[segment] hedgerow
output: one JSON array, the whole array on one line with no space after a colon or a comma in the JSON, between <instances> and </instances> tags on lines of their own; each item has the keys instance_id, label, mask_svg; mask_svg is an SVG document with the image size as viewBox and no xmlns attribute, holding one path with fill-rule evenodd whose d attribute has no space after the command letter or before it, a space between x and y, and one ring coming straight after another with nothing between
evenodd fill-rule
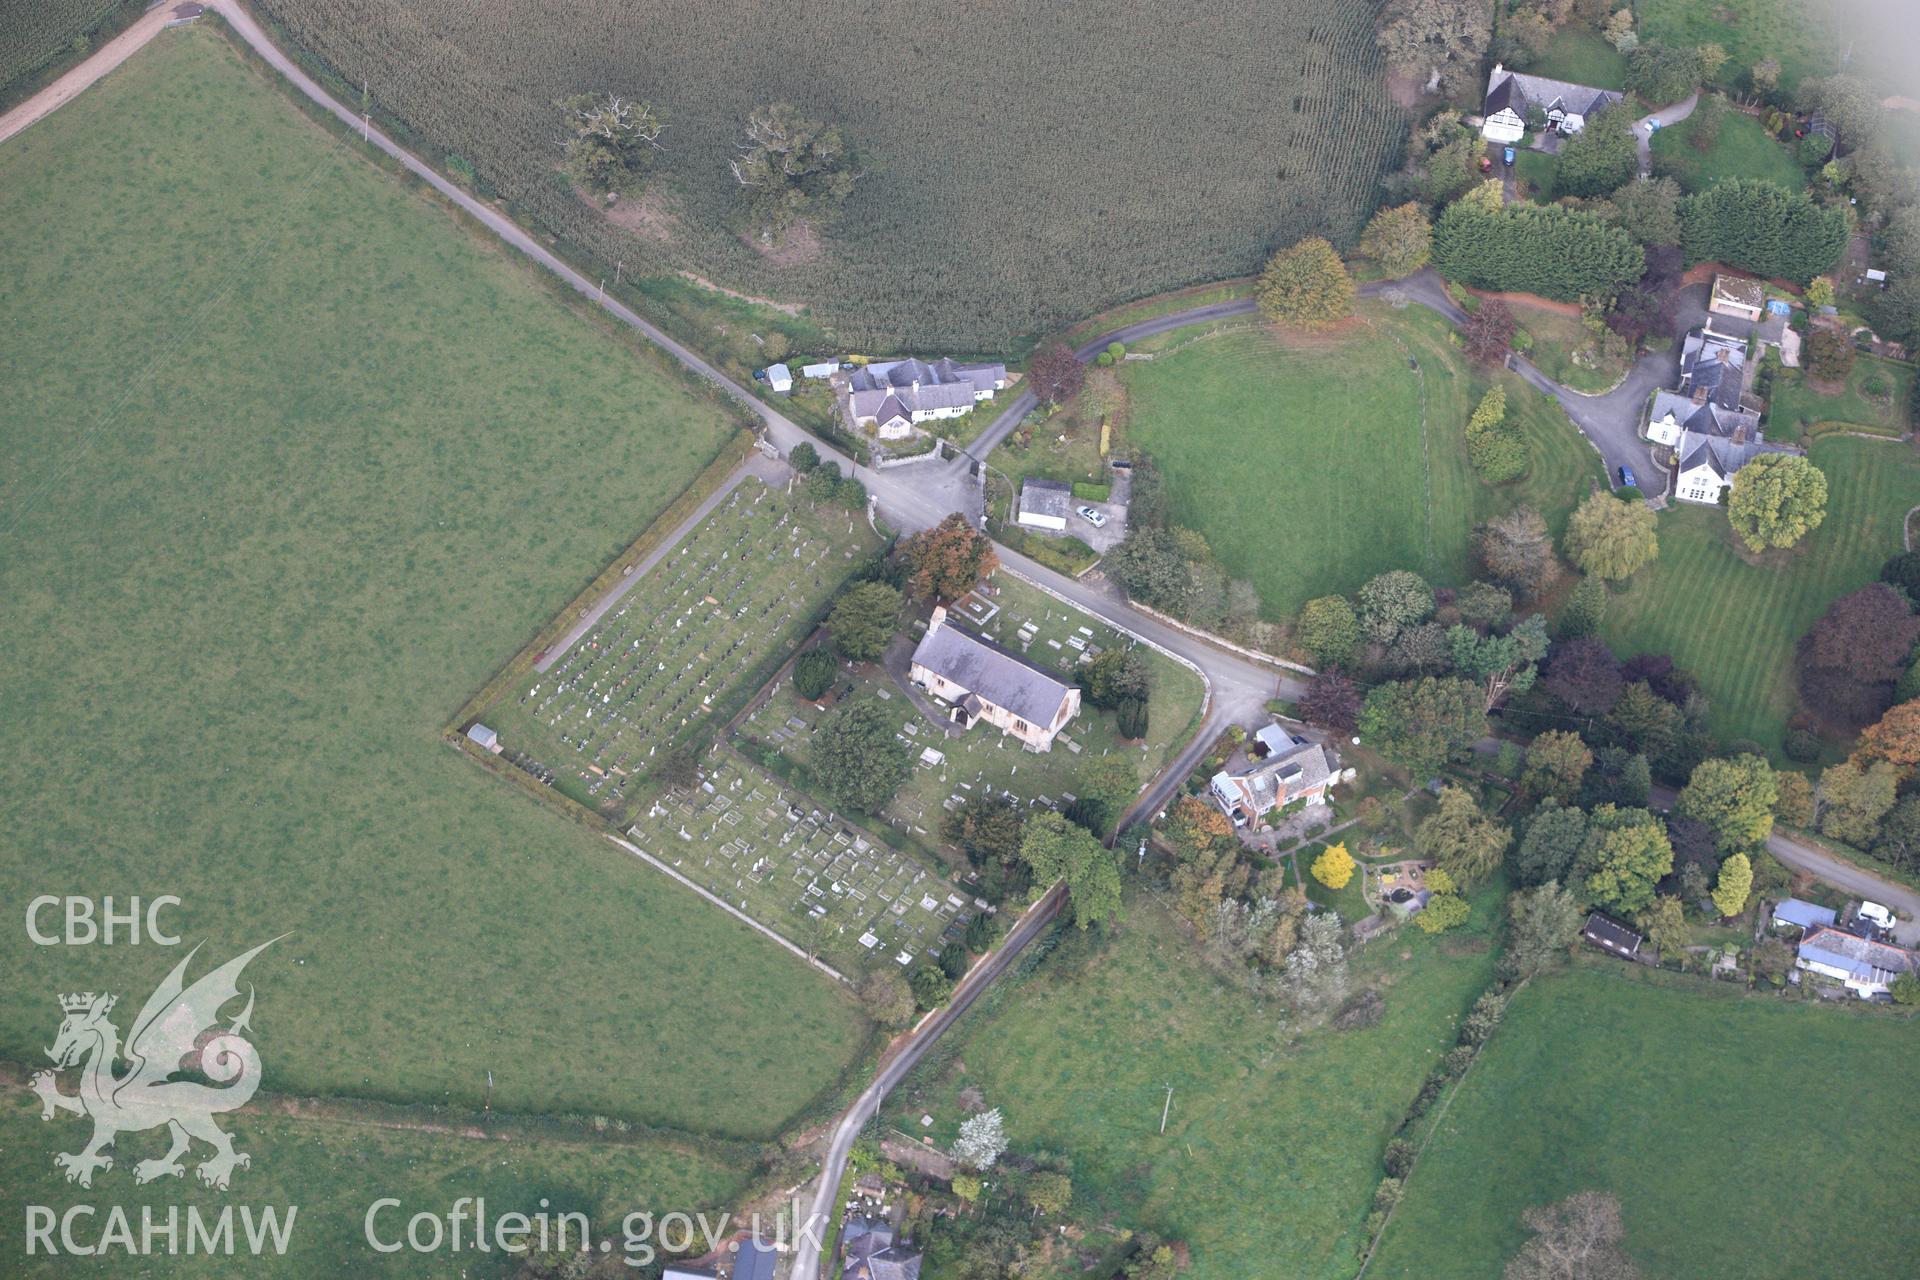
<instances>
[{"instance_id":1,"label":"hedgerow","mask_svg":"<svg viewBox=\"0 0 1920 1280\"><path fill-rule=\"evenodd\" d=\"M1584 295L1607 296L1640 276L1645 266L1642 250L1627 232L1588 213L1558 206L1508 205L1492 212L1469 203L1455 203L1444 212L1435 228L1432 261L1447 278L1484 289L1524 292L1569 302Z\"/></svg>"}]
</instances>

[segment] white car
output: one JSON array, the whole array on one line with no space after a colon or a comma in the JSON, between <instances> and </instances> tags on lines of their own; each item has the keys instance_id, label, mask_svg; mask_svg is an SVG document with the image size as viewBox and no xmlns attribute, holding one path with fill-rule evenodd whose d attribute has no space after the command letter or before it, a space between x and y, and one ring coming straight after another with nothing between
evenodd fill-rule
<instances>
[{"instance_id":1,"label":"white car","mask_svg":"<svg viewBox=\"0 0 1920 1280\"><path fill-rule=\"evenodd\" d=\"M1079 515L1096 528L1104 527L1108 519L1102 513L1087 505L1082 505L1077 510Z\"/></svg>"}]
</instances>

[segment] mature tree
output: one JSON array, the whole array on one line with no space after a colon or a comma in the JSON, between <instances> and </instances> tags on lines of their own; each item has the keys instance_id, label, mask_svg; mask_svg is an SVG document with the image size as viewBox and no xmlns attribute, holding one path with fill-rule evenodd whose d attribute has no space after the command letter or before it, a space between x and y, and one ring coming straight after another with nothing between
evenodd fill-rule
<instances>
[{"instance_id":1,"label":"mature tree","mask_svg":"<svg viewBox=\"0 0 1920 1280\"><path fill-rule=\"evenodd\" d=\"M745 125L746 140L730 165L755 228L774 235L799 222L835 214L860 177L856 161L837 127L804 117L790 102L759 107L750 114Z\"/></svg>"},{"instance_id":2,"label":"mature tree","mask_svg":"<svg viewBox=\"0 0 1920 1280\"><path fill-rule=\"evenodd\" d=\"M1835 268L1848 242L1848 223L1844 210L1818 205L1806 191L1790 191L1764 180L1733 178L1684 199L1681 204L1682 244L1687 262L1713 261L1748 270L1760 275L1804 282Z\"/></svg>"},{"instance_id":3,"label":"mature tree","mask_svg":"<svg viewBox=\"0 0 1920 1280\"><path fill-rule=\"evenodd\" d=\"M840 709L822 725L815 736L811 757L811 772L818 789L840 806L865 813L880 813L912 773L910 752L897 740L894 721L878 702L862 702Z\"/></svg>"},{"instance_id":4,"label":"mature tree","mask_svg":"<svg viewBox=\"0 0 1920 1280\"><path fill-rule=\"evenodd\" d=\"M1552 881L1567 882L1586 843L1588 820L1585 812L1550 797L1542 803L1528 822L1522 837L1508 861L1510 877L1519 885L1537 885Z\"/></svg>"},{"instance_id":5,"label":"mature tree","mask_svg":"<svg viewBox=\"0 0 1920 1280\"><path fill-rule=\"evenodd\" d=\"M1150 695L1151 687L1150 670L1139 648L1115 648L1105 649L1099 656L1083 664L1079 670L1078 681L1086 695L1086 700L1094 706L1111 709L1130 699L1143 699Z\"/></svg>"},{"instance_id":6,"label":"mature tree","mask_svg":"<svg viewBox=\"0 0 1920 1280\"><path fill-rule=\"evenodd\" d=\"M1340 940L1340 921L1331 912L1322 912L1307 917L1299 924L1296 947L1286 955L1279 979L1281 992L1293 1007L1302 1011L1311 1011L1337 1005L1346 996L1348 976L1347 958Z\"/></svg>"},{"instance_id":7,"label":"mature tree","mask_svg":"<svg viewBox=\"0 0 1920 1280\"><path fill-rule=\"evenodd\" d=\"M1115 709L1117 732L1123 740L1138 742L1146 737L1150 723L1150 704L1145 698L1124 699Z\"/></svg>"},{"instance_id":8,"label":"mature tree","mask_svg":"<svg viewBox=\"0 0 1920 1280\"><path fill-rule=\"evenodd\" d=\"M1359 251L1373 260L1388 277L1397 278L1409 275L1426 265L1431 255L1431 226L1420 203L1411 202L1378 211L1366 226L1359 243Z\"/></svg>"},{"instance_id":9,"label":"mature tree","mask_svg":"<svg viewBox=\"0 0 1920 1280\"><path fill-rule=\"evenodd\" d=\"M1532 888L1515 893L1508 900L1510 930L1502 959L1504 969L1516 976L1532 975L1563 956L1579 934L1585 914L1577 897L1555 880L1549 880Z\"/></svg>"},{"instance_id":10,"label":"mature tree","mask_svg":"<svg viewBox=\"0 0 1920 1280\"><path fill-rule=\"evenodd\" d=\"M1400 676L1439 675L1452 668L1452 650L1447 627L1437 622L1427 622L1404 628L1387 649L1382 664L1384 671Z\"/></svg>"},{"instance_id":11,"label":"mature tree","mask_svg":"<svg viewBox=\"0 0 1920 1280\"><path fill-rule=\"evenodd\" d=\"M1604 642L1592 635L1562 641L1556 645L1544 669L1541 686L1577 712L1604 715L1613 708L1625 686L1621 665Z\"/></svg>"},{"instance_id":12,"label":"mature tree","mask_svg":"<svg viewBox=\"0 0 1920 1280\"><path fill-rule=\"evenodd\" d=\"M1906 776L1911 776L1920 765L1920 697L1890 708L1880 720L1863 731L1857 747L1857 754L1864 759L1890 761Z\"/></svg>"},{"instance_id":13,"label":"mature tree","mask_svg":"<svg viewBox=\"0 0 1920 1280\"><path fill-rule=\"evenodd\" d=\"M1806 456L1767 452L1756 457L1735 473L1728 513L1731 526L1750 550L1793 546L1822 523L1826 512L1827 486L1824 474Z\"/></svg>"},{"instance_id":14,"label":"mature tree","mask_svg":"<svg viewBox=\"0 0 1920 1280\"><path fill-rule=\"evenodd\" d=\"M1593 811L1587 845L1576 865L1588 897L1602 907L1630 916L1651 906L1656 883L1672 870L1672 848L1660 820L1643 810L1617 808L1603 804Z\"/></svg>"},{"instance_id":15,"label":"mature tree","mask_svg":"<svg viewBox=\"0 0 1920 1280\"><path fill-rule=\"evenodd\" d=\"M1536 665L1547 653L1548 643L1544 618L1534 613L1506 633L1482 635L1467 626L1457 625L1449 629L1448 636L1456 670L1463 676L1477 682L1481 688L1484 711L1491 712L1510 692L1523 693L1532 687L1536 674Z\"/></svg>"},{"instance_id":16,"label":"mature tree","mask_svg":"<svg viewBox=\"0 0 1920 1280\"><path fill-rule=\"evenodd\" d=\"M803 653L796 659L793 671L793 680L796 693L807 700L816 700L823 696L831 686L837 672L837 666L830 653L823 647L816 647Z\"/></svg>"},{"instance_id":17,"label":"mature tree","mask_svg":"<svg viewBox=\"0 0 1920 1280\"><path fill-rule=\"evenodd\" d=\"M1497 869L1511 839L1511 834L1502 824L1484 815L1471 794L1460 788L1448 786L1441 791L1437 810L1418 825L1414 842L1424 855L1433 858L1462 888L1475 885Z\"/></svg>"},{"instance_id":18,"label":"mature tree","mask_svg":"<svg viewBox=\"0 0 1920 1280\"><path fill-rule=\"evenodd\" d=\"M1665 45L1657 41L1647 41L1628 55L1627 87L1646 101L1657 104L1676 103L1690 95L1703 78L1700 58L1697 50Z\"/></svg>"},{"instance_id":19,"label":"mature tree","mask_svg":"<svg viewBox=\"0 0 1920 1280\"><path fill-rule=\"evenodd\" d=\"M848 658L868 662L878 660L897 630L903 600L900 592L882 581L862 581L847 587L838 596L827 619L835 644Z\"/></svg>"},{"instance_id":20,"label":"mature tree","mask_svg":"<svg viewBox=\"0 0 1920 1280\"><path fill-rule=\"evenodd\" d=\"M565 171L576 182L594 193L631 191L637 186L660 149L664 120L651 103L608 92L579 94L554 103L564 114L568 135L564 144Z\"/></svg>"},{"instance_id":21,"label":"mature tree","mask_svg":"<svg viewBox=\"0 0 1920 1280\"><path fill-rule=\"evenodd\" d=\"M880 1026L893 1029L905 1026L912 1021L916 1008L914 996L907 982L893 966L885 966L864 976L858 986L859 1000L868 1017Z\"/></svg>"},{"instance_id":22,"label":"mature tree","mask_svg":"<svg viewBox=\"0 0 1920 1280\"><path fill-rule=\"evenodd\" d=\"M1362 586L1358 594L1360 623L1368 636L1377 643L1389 643L1405 628L1423 621L1434 613L1433 591L1429 584L1417 574L1407 570L1393 570L1378 575Z\"/></svg>"},{"instance_id":23,"label":"mature tree","mask_svg":"<svg viewBox=\"0 0 1920 1280\"><path fill-rule=\"evenodd\" d=\"M1062 404L1076 396L1084 385L1085 367L1064 341L1056 339L1041 346L1030 359L1027 372L1028 386L1039 400L1052 404Z\"/></svg>"},{"instance_id":24,"label":"mature tree","mask_svg":"<svg viewBox=\"0 0 1920 1280\"><path fill-rule=\"evenodd\" d=\"M1384 684L1369 691L1358 722L1361 735L1374 750L1423 777L1439 771L1451 753L1469 746L1487 731L1480 688L1471 681L1428 677L1417 680Z\"/></svg>"},{"instance_id":25,"label":"mature tree","mask_svg":"<svg viewBox=\"0 0 1920 1280\"><path fill-rule=\"evenodd\" d=\"M1476 556L1489 577L1525 597L1536 597L1553 577L1554 565L1551 535L1541 514L1530 506L1522 505L1503 515L1476 526L1473 536L1473 548Z\"/></svg>"},{"instance_id":26,"label":"mature tree","mask_svg":"<svg viewBox=\"0 0 1920 1280\"><path fill-rule=\"evenodd\" d=\"M1920 603L1920 552L1909 551L1895 555L1884 562L1879 576L1879 580L1901 590L1911 603Z\"/></svg>"},{"instance_id":27,"label":"mature tree","mask_svg":"<svg viewBox=\"0 0 1920 1280\"><path fill-rule=\"evenodd\" d=\"M805 476L820 466L822 459L816 447L810 442L803 441L792 448L788 455L788 462L796 473Z\"/></svg>"},{"instance_id":28,"label":"mature tree","mask_svg":"<svg viewBox=\"0 0 1920 1280\"><path fill-rule=\"evenodd\" d=\"M1086 829L1049 810L1030 818L1023 835L1020 853L1032 869L1036 883L1050 884L1063 879L1067 884L1075 924L1083 930L1095 923L1109 923L1118 918L1121 894L1120 873L1115 855Z\"/></svg>"},{"instance_id":29,"label":"mature tree","mask_svg":"<svg viewBox=\"0 0 1920 1280\"><path fill-rule=\"evenodd\" d=\"M1352 679L1338 668L1330 668L1320 672L1310 681L1307 692L1299 704L1299 715L1308 722L1342 734L1351 734L1357 726L1361 707L1360 695Z\"/></svg>"},{"instance_id":30,"label":"mature tree","mask_svg":"<svg viewBox=\"0 0 1920 1280\"><path fill-rule=\"evenodd\" d=\"M1884 816L1871 849L1874 855L1900 868L1912 870L1920 866L1920 793L1899 800Z\"/></svg>"},{"instance_id":31,"label":"mature tree","mask_svg":"<svg viewBox=\"0 0 1920 1280\"><path fill-rule=\"evenodd\" d=\"M1647 245L1678 245L1683 233L1679 212L1682 191L1677 182L1668 176L1644 180L1634 179L1619 187L1611 196L1615 220L1637 240Z\"/></svg>"},{"instance_id":32,"label":"mature tree","mask_svg":"<svg viewBox=\"0 0 1920 1280\"><path fill-rule=\"evenodd\" d=\"M1589 771L1583 788L1581 800L1584 805L1611 803L1624 807L1642 807L1648 803L1651 786L1650 767L1645 756L1618 746L1603 746L1596 751L1595 767Z\"/></svg>"},{"instance_id":33,"label":"mature tree","mask_svg":"<svg viewBox=\"0 0 1920 1280\"><path fill-rule=\"evenodd\" d=\"M1427 934L1438 934L1464 924L1470 916L1470 906L1459 893L1434 891L1430 893L1425 905L1415 917L1415 923ZM1444 874L1437 869L1432 875Z\"/></svg>"},{"instance_id":34,"label":"mature tree","mask_svg":"<svg viewBox=\"0 0 1920 1280\"><path fill-rule=\"evenodd\" d=\"M1174 805L1165 831L1182 861L1192 860L1201 854L1223 848L1238 851L1231 822L1217 807L1195 796L1183 796Z\"/></svg>"},{"instance_id":35,"label":"mature tree","mask_svg":"<svg viewBox=\"0 0 1920 1280\"><path fill-rule=\"evenodd\" d=\"M1899 775L1897 768L1888 761L1865 762L1850 760L1828 768L1822 773L1817 791L1821 833L1857 847L1868 847L1877 834L1881 820L1895 804Z\"/></svg>"},{"instance_id":36,"label":"mature tree","mask_svg":"<svg viewBox=\"0 0 1920 1280\"><path fill-rule=\"evenodd\" d=\"M1550 1206L1530 1208L1522 1214L1522 1222L1534 1234L1505 1267L1504 1280L1637 1280L1639 1270L1621 1247L1624 1231L1618 1200L1609 1193L1584 1190Z\"/></svg>"},{"instance_id":37,"label":"mature tree","mask_svg":"<svg viewBox=\"0 0 1920 1280\"><path fill-rule=\"evenodd\" d=\"M1638 170L1637 148L1624 112L1608 112L1591 121L1562 146L1554 174L1554 192L1560 196L1592 197L1606 194L1635 178Z\"/></svg>"},{"instance_id":38,"label":"mature tree","mask_svg":"<svg viewBox=\"0 0 1920 1280\"><path fill-rule=\"evenodd\" d=\"M1839 384L1847 380L1855 361L1855 349L1849 335L1836 325L1819 324L1809 333L1804 346L1808 376L1820 382Z\"/></svg>"},{"instance_id":39,"label":"mature tree","mask_svg":"<svg viewBox=\"0 0 1920 1280\"><path fill-rule=\"evenodd\" d=\"M1778 59L1770 55L1763 58L1750 68L1750 77L1755 89L1763 93L1769 92L1777 87L1781 70Z\"/></svg>"},{"instance_id":40,"label":"mature tree","mask_svg":"<svg viewBox=\"0 0 1920 1280\"><path fill-rule=\"evenodd\" d=\"M842 479L838 464L832 461L823 461L805 476L805 488L808 497L815 503L829 502L836 499Z\"/></svg>"},{"instance_id":41,"label":"mature tree","mask_svg":"<svg viewBox=\"0 0 1920 1280\"><path fill-rule=\"evenodd\" d=\"M1902 593L1884 583L1874 583L1837 598L1798 646L1797 661L1800 698L1809 711L1828 723L1844 729L1857 729L1875 721L1892 703L1895 685L1903 674L1920 629Z\"/></svg>"},{"instance_id":42,"label":"mature tree","mask_svg":"<svg viewBox=\"0 0 1920 1280\"><path fill-rule=\"evenodd\" d=\"M1007 1149L1003 1115L998 1107L968 1117L961 1123L958 1134L951 1150L952 1157L964 1167L982 1172L992 1169Z\"/></svg>"},{"instance_id":43,"label":"mature tree","mask_svg":"<svg viewBox=\"0 0 1920 1280\"><path fill-rule=\"evenodd\" d=\"M1753 884L1753 873L1750 860L1745 853L1734 853L1727 857L1720 867L1719 876L1712 894L1712 902L1722 917L1736 916L1744 909Z\"/></svg>"},{"instance_id":44,"label":"mature tree","mask_svg":"<svg viewBox=\"0 0 1920 1280\"><path fill-rule=\"evenodd\" d=\"M1377 25L1377 40L1393 70L1414 80L1426 92L1462 93L1477 85L1491 33L1490 7L1478 0L1390 0Z\"/></svg>"},{"instance_id":45,"label":"mature tree","mask_svg":"<svg viewBox=\"0 0 1920 1280\"><path fill-rule=\"evenodd\" d=\"M954 983L936 964L921 964L914 969L909 979L909 985L918 1009L923 1011L937 1008L944 1004L952 994Z\"/></svg>"},{"instance_id":46,"label":"mature tree","mask_svg":"<svg viewBox=\"0 0 1920 1280\"><path fill-rule=\"evenodd\" d=\"M1031 1175L1022 1190L1023 1195L1029 1205L1040 1213L1054 1215L1064 1214L1072 1203L1073 1185L1068 1175L1052 1171L1044 1171Z\"/></svg>"},{"instance_id":47,"label":"mature tree","mask_svg":"<svg viewBox=\"0 0 1920 1280\"><path fill-rule=\"evenodd\" d=\"M1776 794L1773 810L1776 821L1793 827L1810 828L1814 825L1816 814L1814 792L1812 782L1802 773L1782 771L1775 774Z\"/></svg>"},{"instance_id":48,"label":"mature tree","mask_svg":"<svg viewBox=\"0 0 1920 1280\"><path fill-rule=\"evenodd\" d=\"M1608 594L1604 583L1599 579L1583 577L1564 602L1556 620L1556 637L1564 641L1596 635L1605 619Z\"/></svg>"},{"instance_id":49,"label":"mature tree","mask_svg":"<svg viewBox=\"0 0 1920 1280\"><path fill-rule=\"evenodd\" d=\"M1489 367L1503 364L1511 348L1512 340L1518 328L1518 323L1509 306L1502 299L1483 299L1478 309L1469 314L1460 331L1464 348L1470 359L1478 364ZM1496 385L1476 409L1475 418L1482 413L1494 396L1499 396L1499 410L1492 415L1495 422L1504 416L1504 390Z\"/></svg>"},{"instance_id":50,"label":"mature tree","mask_svg":"<svg viewBox=\"0 0 1920 1280\"><path fill-rule=\"evenodd\" d=\"M981 793L970 796L947 815L941 833L962 851L974 869L983 868L995 863L1012 864L1018 861L1025 818L1023 806L1011 797Z\"/></svg>"},{"instance_id":51,"label":"mature tree","mask_svg":"<svg viewBox=\"0 0 1920 1280\"><path fill-rule=\"evenodd\" d=\"M962 598L993 572L999 563L991 541L985 534L971 526L962 514L952 513L931 529L924 530L908 539L903 549L904 559L911 569L910 586L915 595L944 602L951 602Z\"/></svg>"},{"instance_id":52,"label":"mature tree","mask_svg":"<svg viewBox=\"0 0 1920 1280\"><path fill-rule=\"evenodd\" d=\"M1513 595L1506 587L1486 581L1474 581L1457 593L1453 603L1463 622L1478 627L1496 628L1508 623L1513 609Z\"/></svg>"},{"instance_id":53,"label":"mature tree","mask_svg":"<svg viewBox=\"0 0 1920 1280\"><path fill-rule=\"evenodd\" d=\"M1488 209L1464 199L1448 207L1434 226L1433 265L1446 277L1477 288L1529 292L1568 302L1584 296L1606 297L1642 276L1647 261L1640 247L1623 228L1608 223L1594 213L1556 205L1514 204Z\"/></svg>"},{"instance_id":54,"label":"mature tree","mask_svg":"<svg viewBox=\"0 0 1920 1280\"><path fill-rule=\"evenodd\" d=\"M1311 865L1311 875L1327 888L1337 890L1344 887L1351 880L1356 864L1346 849L1344 843L1336 843L1326 847Z\"/></svg>"},{"instance_id":55,"label":"mature tree","mask_svg":"<svg viewBox=\"0 0 1920 1280\"><path fill-rule=\"evenodd\" d=\"M1687 922L1684 903L1680 897L1664 895L1657 897L1643 920L1648 939L1658 950L1662 959L1684 960L1687 948L1691 942L1691 930Z\"/></svg>"},{"instance_id":56,"label":"mature tree","mask_svg":"<svg viewBox=\"0 0 1920 1280\"><path fill-rule=\"evenodd\" d=\"M1344 596L1329 596L1307 601L1293 630L1293 639L1317 666L1336 666L1348 662L1361 642L1359 619L1351 603Z\"/></svg>"},{"instance_id":57,"label":"mature tree","mask_svg":"<svg viewBox=\"0 0 1920 1280\"><path fill-rule=\"evenodd\" d=\"M1525 770L1522 781L1529 794L1536 797L1549 797L1570 803L1579 795L1582 782L1593 761L1592 749L1575 733L1563 730L1550 730L1537 736L1527 749Z\"/></svg>"},{"instance_id":58,"label":"mature tree","mask_svg":"<svg viewBox=\"0 0 1920 1280\"><path fill-rule=\"evenodd\" d=\"M1256 297L1262 314L1275 323L1307 330L1324 330L1351 316L1355 298L1354 281L1335 249L1325 238L1309 237L1274 255L1260 278Z\"/></svg>"},{"instance_id":59,"label":"mature tree","mask_svg":"<svg viewBox=\"0 0 1920 1280\"><path fill-rule=\"evenodd\" d=\"M1744 753L1731 759L1708 759L1695 768L1686 787L1680 791L1674 812L1703 823L1712 831L1721 852L1754 848L1764 844L1773 827L1773 809L1778 793L1775 773L1763 757Z\"/></svg>"},{"instance_id":60,"label":"mature tree","mask_svg":"<svg viewBox=\"0 0 1920 1280\"><path fill-rule=\"evenodd\" d=\"M1570 517L1565 544L1570 559L1588 575L1610 581L1623 581L1658 555L1655 513L1643 502L1622 500L1607 492L1591 493Z\"/></svg>"}]
</instances>

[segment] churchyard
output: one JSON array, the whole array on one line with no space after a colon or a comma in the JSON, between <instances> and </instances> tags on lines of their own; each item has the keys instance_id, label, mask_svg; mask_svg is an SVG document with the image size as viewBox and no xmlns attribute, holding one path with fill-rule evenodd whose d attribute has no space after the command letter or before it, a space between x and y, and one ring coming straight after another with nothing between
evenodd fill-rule
<instances>
[{"instance_id":1,"label":"churchyard","mask_svg":"<svg viewBox=\"0 0 1920 1280\"><path fill-rule=\"evenodd\" d=\"M498 731L506 758L576 800L609 815L627 812L635 784L673 747L701 738L813 628L819 613L858 563L879 549L880 541L859 515L836 505L819 505L748 478L567 651L543 662L481 718Z\"/></svg>"},{"instance_id":2,"label":"churchyard","mask_svg":"<svg viewBox=\"0 0 1920 1280\"><path fill-rule=\"evenodd\" d=\"M784 681L768 691L743 720L737 731L745 742L776 753L776 766L804 781L809 762L811 733L839 706L865 700L881 701L900 722L898 736L914 755L914 773L880 817L900 843L935 858L947 858L941 835L942 819L970 797L1006 792L1028 805L1063 808L1088 787L1102 760L1118 761L1131 781L1124 789L1130 795L1160 770L1176 746L1192 736L1204 692L1198 675L1181 664L1142 645L1152 682L1147 736L1137 744L1120 741L1113 712L1085 704L1048 753L1032 753L990 727L980 724L960 733L918 710L889 673L876 664L846 669L828 696L831 708L801 700ZM1123 634L1004 571L953 607L952 617L962 625L1070 679L1080 664L1108 648L1134 643ZM925 627L916 621L905 642L917 642Z\"/></svg>"},{"instance_id":3,"label":"churchyard","mask_svg":"<svg viewBox=\"0 0 1920 1280\"><path fill-rule=\"evenodd\" d=\"M912 857L895 850L757 766L720 747L703 760L699 783L660 790L627 830L627 839L711 892L853 977L864 969L893 964L903 972L938 955L944 941L984 906Z\"/></svg>"}]
</instances>

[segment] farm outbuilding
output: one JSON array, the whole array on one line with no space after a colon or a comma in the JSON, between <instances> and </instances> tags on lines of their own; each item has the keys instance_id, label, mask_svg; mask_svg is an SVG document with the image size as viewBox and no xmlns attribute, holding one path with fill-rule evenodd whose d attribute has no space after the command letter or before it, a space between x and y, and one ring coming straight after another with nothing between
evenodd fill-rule
<instances>
[{"instance_id":1,"label":"farm outbuilding","mask_svg":"<svg viewBox=\"0 0 1920 1280\"><path fill-rule=\"evenodd\" d=\"M785 363L777 363L768 367L765 371L767 386L777 394L788 394L794 385L791 371Z\"/></svg>"},{"instance_id":2,"label":"farm outbuilding","mask_svg":"<svg viewBox=\"0 0 1920 1280\"><path fill-rule=\"evenodd\" d=\"M1071 502L1071 486L1062 482L1029 479L1022 484L1017 522L1028 527L1058 531L1065 530Z\"/></svg>"},{"instance_id":3,"label":"farm outbuilding","mask_svg":"<svg viewBox=\"0 0 1920 1280\"><path fill-rule=\"evenodd\" d=\"M466 737L487 752L498 754L502 749L496 731L482 723L477 722L466 731Z\"/></svg>"}]
</instances>

